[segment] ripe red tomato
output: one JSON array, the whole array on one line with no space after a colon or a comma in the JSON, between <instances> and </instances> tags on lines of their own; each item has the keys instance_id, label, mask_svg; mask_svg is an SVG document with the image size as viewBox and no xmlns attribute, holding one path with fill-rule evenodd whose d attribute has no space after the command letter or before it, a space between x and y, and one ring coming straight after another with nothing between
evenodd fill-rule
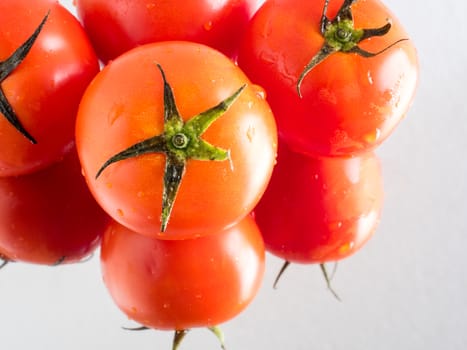
<instances>
[{"instance_id":1,"label":"ripe red tomato","mask_svg":"<svg viewBox=\"0 0 467 350\"><path fill-rule=\"evenodd\" d=\"M252 80L266 89L269 102L276 118L280 135L294 150L312 155L341 156L360 153L374 148L389 136L409 108L417 85L418 63L413 41L408 40L398 41L409 38L398 20L379 0L353 1L329 0L326 19L322 20L324 1L272 0L266 2L252 20L240 50L238 60L240 66ZM304 69L313 59L320 62L308 72ZM339 14L340 23L334 19L343 4L344 7ZM377 30L365 30L369 28L377 28ZM379 53L370 58L371 53Z\"/></svg>"},{"instance_id":2,"label":"ripe red tomato","mask_svg":"<svg viewBox=\"0 0 467 350\"><path fill-rule=\"evenodd\" d=\"M99 69L98 60L85 33L77 19L56 1L48 0L1 0L0 5L0 87L2 98L0 104L0 176L8 176L28 173L43 168L60 159L71 149L73 144L75 119L78 106L82 93ZM22 54L27 53L24 59L19 62L14 54L39 27L42 21L44 22L31 47ZM7 116L16 119L32 138L28 138L14 127Z\"/></svg>"},{"instance_id":3,"label":"ripe red tomato","mask_svg":"<svg viewBox=\"0 0 467 350\"><path fill-rule=\"evenodd\" d=\"M224 231L194 239L180 240L161 240L135 233L115 222L110 225L103 238L101 250L102 273L105 284L117 306L131 319L147 327L166 330L182 330L197 327L208 327L215 326L236 316L248 305L256 294L261 284L264 271L264 244L254 220L249 214L243 221Z\"/></svg>"},{"instance_id":4,"label":"ripe red tomato","mask_svg":"<svg viewBox=\"0 0 467 350\"><path fill-rule=\"evenodd\" d=\"M281 143L279 148L278 161L267 190L255 210L255 217L264 239L267 251L290 262L305 263L321 263L340 260L357 251L373 234L378 224L383 201L383 187L380 163L377 157L372 153L349 158L312 158L293 152Z\"/></svg>"},{"instance_id":5,"label":"ripe red tomato","mask_svg":"<svg viewBox=\"0 0 467 350\"><path fill-rule=\"evenodd\" d=\"M131 1L119 0L115 1L99 0L77 0L76 4L79 17L82 21L101 59L106 62L139 45L158 41L177 40L192 41L205 44L221 51L230 56L236 52L240 39L249 20L254 12L264 0L184 0L170 1L136 0Z\"/></svg>"},{"instance_id":6,"label":"ripe red tomato","mask_svg":"<svg viewBox=\"0 0 467 350\"><path fill-rule=\"evenodd\" d=\"M202 232L218 231L238 221L251 211L265 190L275 163L277 136L274 118L260 88L252 84L236 65L221 53L203 45L186 42L163 42L139 47L119 57L101 71L85 93L79 111L77 121L77 146L88 185L99 203L115 220L137 232L162 238L186 238Z\"/></svg>"},{"instance_id":7,"label":"ripe red tomato","mask_svg":"<svg viewBox=\"0 0 467 350\"><path fill-rule=\"evenodd\" d=\"M95 201L88 189L80 171L80 165L75 149L63 160L35 173L16 177L0 177L0 255L15 261L49 265L76 262L90 255L98 245L108 221L108 217Z\"/></svg>"}]
</instances>

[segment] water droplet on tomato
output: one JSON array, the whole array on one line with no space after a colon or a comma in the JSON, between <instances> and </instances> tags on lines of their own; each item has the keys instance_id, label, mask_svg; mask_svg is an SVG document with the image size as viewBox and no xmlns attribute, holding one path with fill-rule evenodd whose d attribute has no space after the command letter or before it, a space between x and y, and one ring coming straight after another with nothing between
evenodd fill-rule
<instances>
[{"instance_id":1,"label":"water droplet on tomato","mask_svg":"<svg viewBox=\"0 0 467 350\"><path fill-rule=\"evenodd\" d=\"M123 105L119 104L115 104L109 112L108 117L108 121L110 125L113 125L123 113L124 109Z\"/></svg>"},{"instance_id":2,"label":"water droplet on tomato","mask_svg":"<svg viewBox=\"0 0 467 350\"><path fill-rule=\"evenodd\" d=\"M381 130L378 128L377 128L372 132L368 133L364 136L364 140L368 143L375 143L380 138L381 134Z\"/></svg>"},{"instance_id":3,"label":"water droplet on tomato","mask_svg":"<svg viewBox=\"0 0 467 350\"><path fill-rule=\"evenodd\" d=\"M230 157L230 153L228 159L231 172L234 172L235 168L234 170L234 165L231 155Z\"/></svg>"},{"instance_id":4,"label":"water droplet on tomato","mask_svg":"<svg viewBox=\"0 0 467 350\"><path fill-rule=\"evenodd\" d=\"M339 249L339 253L341 254L345 254L348 253L354 246L356 244L352 241L342 245Z\"/></svg>"},{"instance_id":5,"label":"water droplet on tomato","mask_svg":"<svg viewBox=\"0 0 467 350\"><path fill-rule=\"evenodd\" d=\"M341 229L343 225L342 221L337 221L339 222L330 222L328 225L328 229L329 227L330 231L335 231Z\"/></svg>"},{"instance_id":6,"label":"water droplet on tomato","mask_svg":"<svg viewBox=\"0 0 467 350\"><path fill-rule=\"evenodd\" d=\"M210 31L212 29L213 25L212 21L207 21L209 22L206 22L203 26L206 31Z\"/></svg>"},{"instance_id":7,"label":"water droplet on tomato","mask_svg":"<svg viewBox=\"0 0 467 350\"><path fill-rule=\"evenodd\" d=\"M255 93L257 97L263 100L266 99L267 95L265 90L260 86L255 84L251 85L251 86Z\"/></svg>"},{"instance_id":8,"label":"water droplet on tomato","mask_svg":"<svg viewBox=\"0 0 467 350\"><path fill-rule=\"evenodd\" d=\"M368 82L371 84L369 85L373 85L373 78L370 70L369 72L368 70L367 74Z\"/></svg>"},{"instance_id":9,"label":"water droplet on tomato","mask_svg":"<svg viewBox=\"0 0 467 350\"><path fill-rule=\"evenodd\" d=\"M250 125L248 128L247 133L248 134L246 134L249 141L252 142L255 135L255 129L254 127Z\"/></svg>"}]
</instances>

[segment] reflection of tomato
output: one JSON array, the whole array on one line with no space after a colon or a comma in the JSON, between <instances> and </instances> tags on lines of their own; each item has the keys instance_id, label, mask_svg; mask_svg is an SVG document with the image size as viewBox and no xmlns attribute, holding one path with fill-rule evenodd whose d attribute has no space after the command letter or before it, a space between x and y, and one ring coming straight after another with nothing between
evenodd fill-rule
<instances>
[{"instance_id":1,"label":"reflection of tomato","mask_svg":"<svg viewBox=\"0 0 467 350\"><path fill-rule=\"evenodd\" d=\"M336 37L340 35L347 41L362 34L358 29L365 28L387 27L388 19L393 24L387 34L363 40L356 46L343 46L339 52L334 52L325 41L320 31L324 1L282 0L270 0L258 11L251 23L239 54L239 65L248 75L252 81L264 87L268 94L268 99L278 123L279 134L294 150L313 155L349 155L372 149L386 139L407 111L413 97L417 82L418 64L413 42L409 40L397 42L408 37L395 16L378 0L354 1L350 7L356 31L337 27L333 24L326 26L328 41L337 47ZM297 83L306 66L323 46L330 54L305 75L300 89L302 97L298 94ZM331 21L342 4L343 0L330 0L327 15ZM373 57L363 57L356 52L362 50L375 53L385 49L385 51Z\"/></svg>"},{"instance_id":2,"label":"reflection of tomato","mask_svg":"<svg viewBox=\"0 0 467 350\"><path fill-rule=\"evenodd\" d=\"M31 36L50 10L49 16L40 33L26 57L0 85L9 103L26 130L33 136L38 144L34 144L15 129L0 111L0 176L18 175L34 171L60 159L72 146L76 113L82 93L99 69L97 58L83 29L75 17L55 1L49 0L1 0L0 5L0 62L5 60Z\"/></svg>"},{"instance_id":3,"label":"reflection of tomato","mask_svg":"<svg viewBox=\"0 0 467 350\"><path fill-rule=\"evenodd\" d=\"M152 42L172 40L182 40L198 42L211 46L229 55L233 54L248 22L254 11L265 0L177 0L165 1L143 0L118 0L114 1L102 0L76 0L78 14L95 46L100 58L105 62L116 57L134 47Z\"/></svg>"},{"instance_id":4,"label":"reflection of tomato","mask_svg":"<svg viewBox=\"0 0 467 350\"><path fill-rule=\"evenodd\" d=\"M278 161L268 188L255 210L255 216L264 238L267 250L274 254L291 262L306 263L321 263L343 259L358 250L370 237L377 227L382 206L383 190L382 178L379 160L372 153L350 158L329 158L313 159L291 151L281 143L279 148Z\"/></svg>"},{"instance_id":5,"label":"reflection of tomato","mask_svg":"<svg viewBox=\"0 0 467 350\"><path fill-rule=\"evenodd\" d=\"M107 216L97 204L90 193L80 172L80 166L75 150L63 160L45 169L31 174L18 177L6 177L0 178L0 254L16 261L44 264L67 263L78 261L92 253L98 244L108 221Z\"/></svg>"},{"instance_id":6,"label":"reflection of tomato","mask_svg":"<svg viewBox=\"0 0 467 350\"><path fill-rule=\"evenodd\" d=\"M185 42L166 42L142 46L121 56L105 67L98 75L84 95L77 118L77 145L87 182L99 203L115 220L137 232L164 238L181 238L202 232L217 231L240 220L251 211L266 188L275 160L277 137L274 118L261 90L250 83L247 77L225 56L206 46ZM180 138L189 140L187 148L179 149L172 144L177 137L168 136L174 130L188 124L197 115L223 102L246 83L244 88L226 111L201 134L201 141L191 136L197 129L189 131ZM170 217L166 233L160 233L163 196L164 184L168 150L172 152L172 162L181 162L180 158L186 157L186 168L176 170L183 175ZM108 160L133 145L150 140L157 136L159 151L142 152L110 165L96 179L96 174ZM170 128L164 120L164 112L175 110L164 107L164 81L160 69L164 70L167 82L171 86L176 106L183 120L170 118ZM207 145L203 141L225 152L226 159L221 161L199 160L194 154ZM179 136L186 131L182 130L174 136Z\"/></svg>"},{"instance_id":7,"label":"reflection of tomato","mask_svg":"<svg viewBox=\"0 0 467 350\"><path fill-rule=\"evenodd\" d=\"M117 305L130 318L148 327L159 329L174 330L215 326L234 317L248 305L257 292L262 280L264 269L264 245L259 230L250 215L228 230L194 239L180 240L160 240L135 233L116 223L111 224L105 234L102 242L101 257L104 282Z\"/></svg>"}]
</instances>

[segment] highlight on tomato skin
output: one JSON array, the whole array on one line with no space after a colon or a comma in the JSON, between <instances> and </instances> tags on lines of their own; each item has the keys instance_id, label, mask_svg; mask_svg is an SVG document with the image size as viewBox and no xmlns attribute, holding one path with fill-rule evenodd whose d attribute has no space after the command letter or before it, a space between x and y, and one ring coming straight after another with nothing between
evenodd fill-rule
<instances>
[{"instance_id":1,"label":"highlight on tomato skin","mask_svg":"<svg viewBox=\"0 0 467 350\"><path fill-rule=\"evenodd\" d=\"M117 306L131 319L149 328L165 330L185 330L197 327L209 327L216 326L235 317L247 307L255 296L261 284L264 273L265 255L263 240L254 219L249 215L239 223L224 231L192 239L180 240L161 240L136 233L115 222L111 223L103 237L101 249L101 264L104 283Z\"/></svg>"},{"instance_id":2,"label":"highlight on tomato skin","mask_svg":"<svg viewBox=\"0 0 467 350\"><path fill-rule=\"evenodd\" d=\"M413 101L418 83L419 65L415 44L393 13L379 0L353 1L351 7L353 26L346 24L356 30L383 27L390 24L390 29L386 34L363 40L347 52L339 51L327 44L321 32L324 1L272 0L266 2L257 12L250 23L239 50L238 63L252 81L264 87L268 94L268 99L277 121L280 136L296 151L315 156L345 156L372 151L388 138L406 115ZM298 94L297 85L305 68L324 47L329 54L304 76ZM333 20L344 0L329 0L326 14L329 20ZM363 51L377 54L371 57L364 57Z\"/></svg>"},{"instance_id":3,"label":"highlight on tomato skin","mask_svg":"<svg viewBox=\"0 0 467 350\"><path fill-rule=\"evenodd\" d=\"M26 174L43 169L61 159L73 147L75 119L82 93L99 70L99 61L83 28L75 16L54 0L1 0L0 5L0 61L9 67L2 67L0 86L2 92L0 120L0 176L13 176ZM32 35L39 27L40 23L44 24L23 60L11 71L18 62L9 60ZM30 137L26 137L11 124L7 117L18 120Z\"/></svg>"},{"instance_id":4,"label":"highlight on tomato skin","mask_svg":"<svg viewBox=\"0 0 467 350\"><path fill-rule=\"evenodd\" d=\"M240 39L251 17L264 0L179 0L164 1L144 0L134 0L130 1L122 0L111 1L105 0L76 0L78 16L82 22L96 49L101 60L105 63L138 46L154 42L177 40L190 41L205 44L218 50L230 57L235 57Z\"/></svg>"},{"instance_id":5,"label":"highlight on tomato skin","mask_svg":"<svg viewBox=\"0 0 467 350\"><path fill-rule=\"evenodd\" d=\"M383 203L383 184L380 161L373 152L347 158L312 158L292 151L285 144L280 143L277 163L267 190L254 211L256 220L262 233L267 251L290 262L310 264L314 263L319 264L341 260L355 253L371 238L379 224Z\"/></svg>"},{"instance_id":6,"label":"highlight on tomato skin","mask_svg":"<svg viewBox=\"0 0 467 350\"><path fill-rule=\"evenodd\" d=\"M84 176L96 200L113 219L139 233L163 239L183 239L210 232L217 232L237 222L250 213L266 189L275 163L277 144L277 131L275 119L260 87L251 83L247 76L227 57L218 51L201 44L176 41L143 45L120 56L104 68L96 77L85 92L79 108L76 127L76 141ZM181 179L165 232L161 230L165 191L169 160L176 168L169 173ZM193 127L192 120L208 120L213 108L224 110L224 102L234 96L235 99L221 115L199 133L185 130L185 126ZM190 150L193 134L200 138L195 145L226 151L227 157L221 158L199 157ZM138 153L108 165L109 160L127 150L132 150L134 145ZM180 147L174 145L172 136L191 141ZM165 101L173 99L176 108L166 108ZM149 143L154 149L146 148Z\"/></svg>"},{"instance_id":7,"label":"highlight on tomato skin","mask_svg":"<svg viewBox=\"0 0 467 350\"><path fill-rule=\"evenodd\" d=\"M12 261L44 265L52 265L72 263L78 262L92 254L99 245L102 236L109 220L107 215L94 200L81 174L79 161L74 148L63 160L45 169L31 174L15 177L0 177L0 255Z\"/></svg>"}]
</instances>

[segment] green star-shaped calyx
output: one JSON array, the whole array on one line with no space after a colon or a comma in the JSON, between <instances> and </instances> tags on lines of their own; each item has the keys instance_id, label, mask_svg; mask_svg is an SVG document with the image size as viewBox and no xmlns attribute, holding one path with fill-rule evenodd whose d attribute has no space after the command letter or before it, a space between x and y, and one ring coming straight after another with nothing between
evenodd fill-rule
<instances>
[{"instance_id":1,"label":"green star-shaped calyx","mask_svg":"<svg viewBox=\"0 0 467 350\"><path fill-rule=\"evenodd\" d=\"M178 111L172 89L168 82L161 66L157 64L163 79L164 105L164 131L160 134L149 138L135 144L109 158L101 167L96 174L96 179L111 164L127 159L150 153L160 153L165 154L166 158L163 183L163 188L161 222L161 232L165 232L186 167L186 162L190 159L199 160L224 161L230 159L229 151L213 145L202 139L201 135L208 129L211 124L225 113L238 97L246 86L242 86L230 96L215 106L193 117L185 122Z\"/></svg>"},{"instance_id":2,"label":"green star-shaped calyx","mask_svg":"<svg viewBox=\"0 0 467 350\"><path fill-rule=\"evenodd\" d=\"M372 57L382 53L398 43L407 39L403 38L393 43L377 52L368 52L357 45L362 41L369 38L377 36L383 36L389 32L391 25L389 21L384 25L378 28L362 29L358 29L354 28L354 23L351 6L358 0L344 0L344 1L335 18L331 20L326 16L329 0L326 0L320 22L320 32L325 41L320 50L308 63L304 68L299 77L296 87L298 95L302 98L301 88L301 84L309 72L316 66L332 54L337 52L354 53L364 57Z\"/></svg>"}]
</instances>

